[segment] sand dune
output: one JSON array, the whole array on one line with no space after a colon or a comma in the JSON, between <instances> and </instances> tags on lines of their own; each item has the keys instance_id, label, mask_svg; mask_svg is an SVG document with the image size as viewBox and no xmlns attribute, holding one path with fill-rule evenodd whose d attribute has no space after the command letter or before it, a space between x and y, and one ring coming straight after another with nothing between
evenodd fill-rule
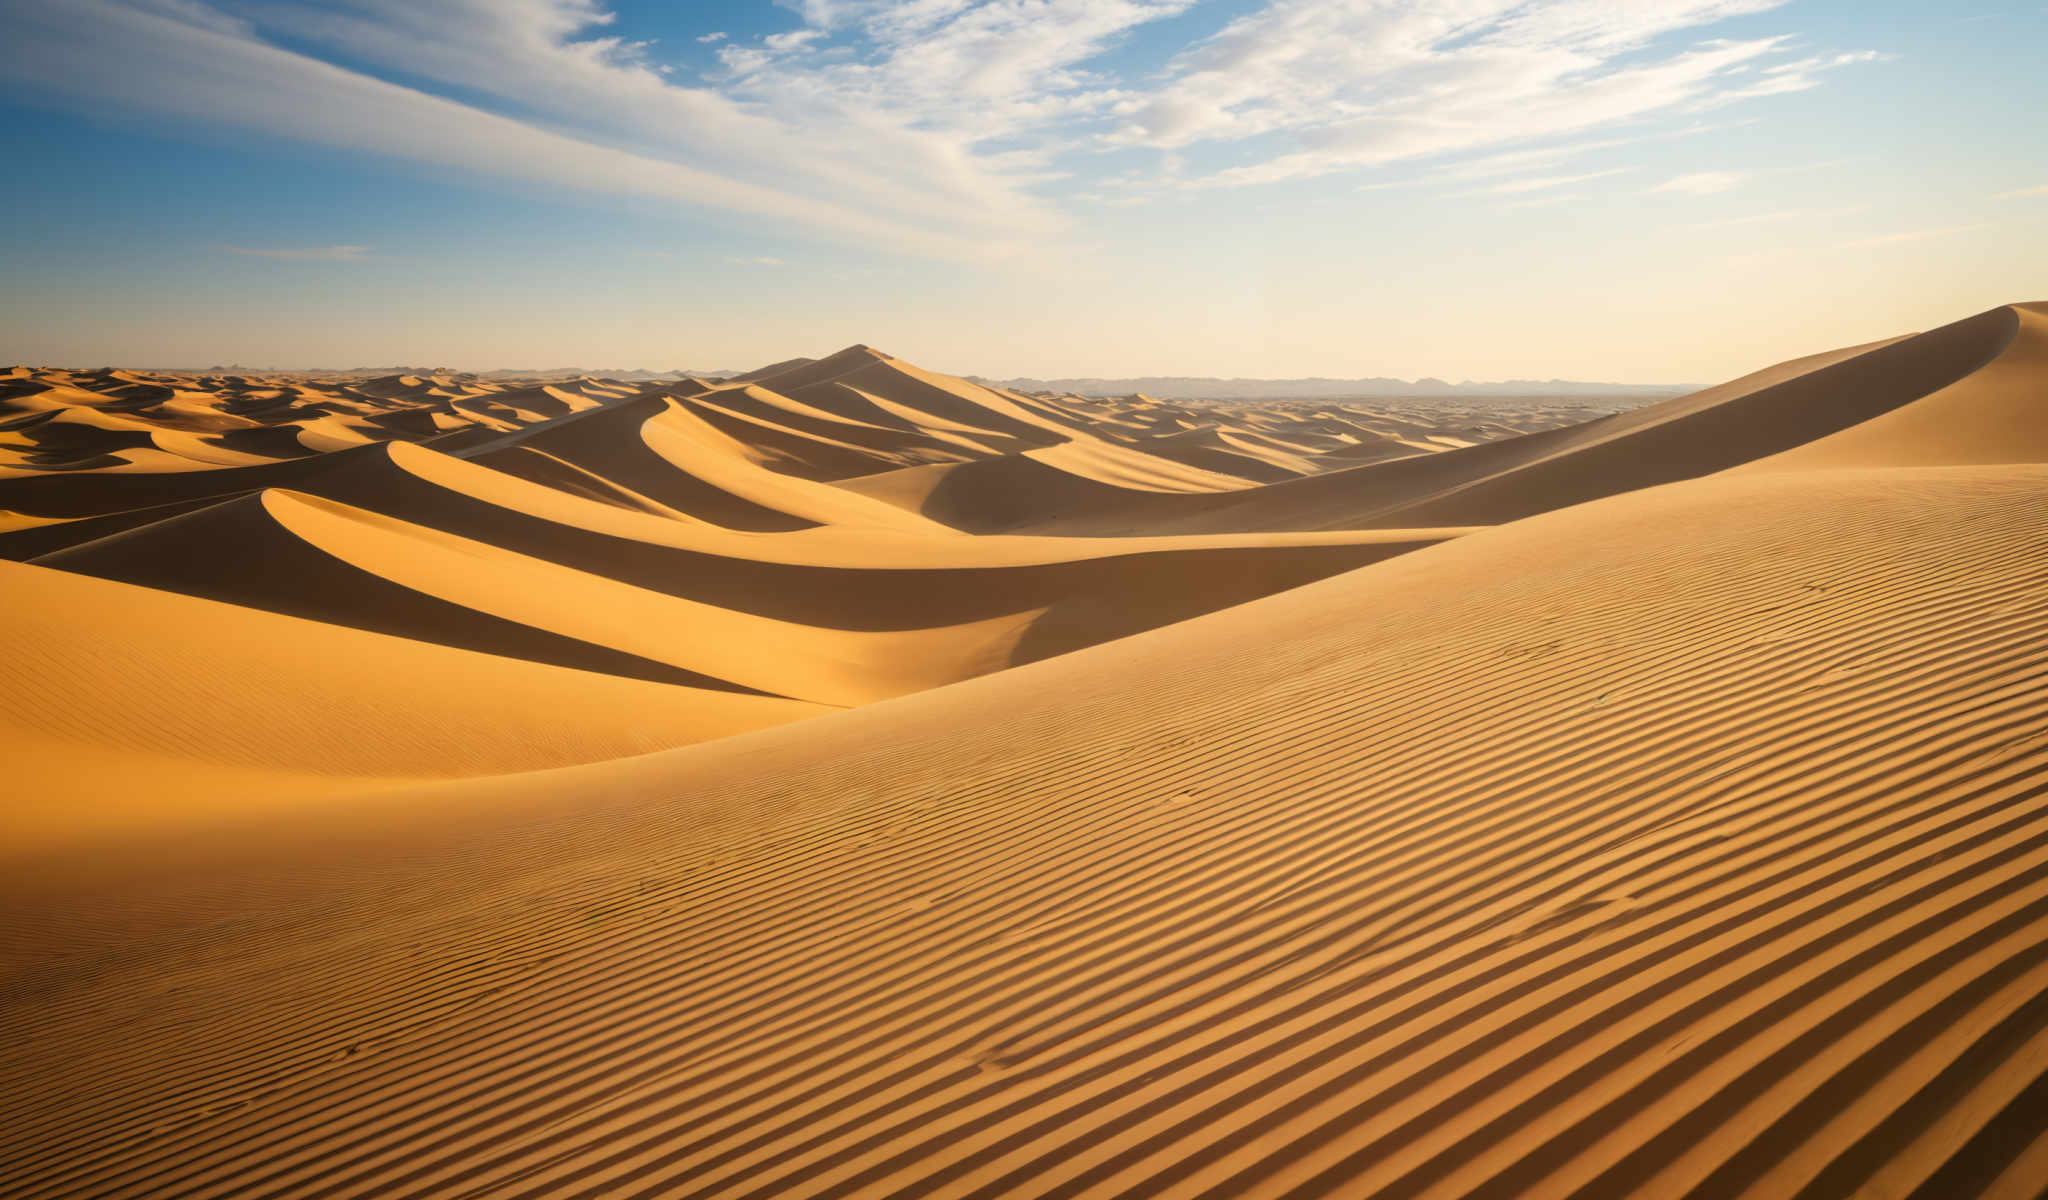
<instances>
[{"instance_id":1,"label":"sand dune","mask_svg":"<svg viewBox=\"0 0 2048 1200\"><path fill-rule=\"evenodd\" d=\"M610 675L537 666L497 655L474 654L84 577L71 572L0 563L1 669L9 696L36 698L10 712L8 737L10 793L3 826L14 847L141 829L162 837L205 815L359 788L365 781L498 774L636 754L818 714L823 708L784 700L633 682Z\"/></svg>"},{"instance_id":2,"label":"sand dune","mask_svg":"<svg viewBox=\"0 0 2048 1200\"><path fill-rule=\"evenodd\" d=\"M728 687L834 705L854 704L943 684L1163 624L1342 571L1436 540L1436 534L1357 537L1319 544L1183 538L1020 546L1006 557L1001 543L954 555L898 540L896 554L921 566L870 569L858 564L890 557L855 537L776 560L754 557L754 539L579 500L412 446L361 454L321 483L324 497L275 489L40 556L39 565L508 657L696 687Z\"/></svg>"},{"instance_id":3,"label":"sand dune","mask_svg":"<svg viewBox=\"0 0 2048 1200\"><path fill-rule=\"evenodd\" d=\"M2048 460L2048 422L2043 421L2043 376L2048 373L2048 304L2029 304L1998 311L1990 325L2007 333L1991 360L1945 386L1819 439L1795 446L1753 464L1754 469L1776 470L1842 466L1902 466L2036 462Z\"/></svg>"},{"instance_id":4,"label":"sand dune","mask_svg":"<svg viewBox=\"0 0 2048 1200\"><path fill-rule=\"evenodd\" d=\"M684 514L731 528L764 531L783 531L808 527L816 523L754 502L682 470L652 447L644 437L645 426L674 412L672 402L659 396L649 396L575 417L510 445L472 457L488 466L510 458L524 459L527 451L538 452Z\"/></svg>"},{"instance_id":5,"label":"sand dune","mask_svg":"<svg viewBox=\"0 0 2048 1200\"><path fill-rule=\"evenodd\" d=\"M24 436L68 413L93 456L1 477L3 603L16 761L34 794L10 806L0 885L0 1193L27 1196L2035 1196L2048 1172L2048 557L2048 306L2011 306L1918 335L1802 358L1690 396L1570 425L1561 407L1213 406L1002 393L857 347L720 382L526 385L436 374L349 380L15 372L0 387ZM245 431L397 413L466 441L393 439L246 466L189 446L210 402Z\"/></svg>"}]
</instances>

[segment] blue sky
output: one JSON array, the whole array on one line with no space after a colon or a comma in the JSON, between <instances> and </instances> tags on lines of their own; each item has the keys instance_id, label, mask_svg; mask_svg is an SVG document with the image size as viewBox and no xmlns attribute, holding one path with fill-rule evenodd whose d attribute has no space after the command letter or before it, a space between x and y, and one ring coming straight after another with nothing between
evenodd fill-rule
<instances>
[{"instance_id":1,"label":"blue sky","mask_svg":"<svg viewBox=\"0 0 2048 1200\"><path fill-rule=\"evenodd\" d=\"M850 0L694 5L571 0L0 0L10 68L0 90L0 142L17 168L0 226L0 362L145 365L737 367L862 340L943 370L997 374L1414 375L1702 381L2048 294L2047 7L1765 0Z\"/></svg>"}]
</instances>

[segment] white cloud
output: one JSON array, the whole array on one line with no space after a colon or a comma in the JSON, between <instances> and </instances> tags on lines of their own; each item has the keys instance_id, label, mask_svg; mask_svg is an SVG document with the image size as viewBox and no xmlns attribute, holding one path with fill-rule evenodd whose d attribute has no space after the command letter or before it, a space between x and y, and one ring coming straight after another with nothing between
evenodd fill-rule
<instances>
[{"instance_id":1,"label":"white cloud","mask_svg":"<svg viewBox=\"0 0 2048 1200\"><path fill-rule=\"evenodd\" d=\"M1724 193L1740 187L1749 177L1748 172L1722 170L1689 173L1676 176L1650 189L1653 192L1674 192L1700 196Z\"/></svg>"},{"instance_id":2,"label":"white cloud","mask_svg":"<svg viewBox=\"0 0 2048 1200\"><path fill-rule=\"evenodd\" d=\"M626 144L703 169L968 239L995 252L1060 232L1066 220L1036 189L1050 177L1049 158L1074 144L1069 124L1119 96L1079 66L1134 26L1179 12L1190 0L917 0L803 5L807 26L742 42L727 38L715 44L724 73L700 86L683 86L648 65L645 49L595 34L610 19L597 0L338 0L343 9L279 5L263 10L275 26L346 51L353 57L541 111L551 127L605 142Z\"/></svg>"},{"instance_id":3,"label":"white cloud","mask_svg":"<svg viewBox=\"0 0 2048 1200\"><path fill-rule=\"evenodd\" d=\"M1652 141L1677 139L1751 123L1746 121L1715 123L1697 123L1671 129L1590 140L1579 140L1460 158L1419 175L1360 185L1358 190L1367 191L1441 184L1458 184L1533 171L1552 170L1574 159L1600 151Z\"/></svg>"},{"instance_id":4,"label":"white cloud","mask_svg":"<svg viewBox=\"0 0 2048 1200\"><path fill-rule=\"evenodd\" d=\"M1585 154L1626 145L1639 140L1635 138L1614 138L1590 141L1582 141L1489 154L1455 163L1414 182L1448 182L1489 178L1535 170L1552 169Z\"/></svg>"},{"instance_id":5,"label":"white cloud","mask_svg":"<svg viewBox=\"0 0 2048 1200\"><path fill-rule=\"evenodd\" d=\"M2048 185L2016 189L1991 195L1990 199L1999 200L2025 198L2048 197Z\"/></svg>"},{"instance_id":6,"label":"white cloud","mask_svg":"<svg viewBox=\"0 0 2048 1200\"><path fill-rule=\"evenodd\" d=\"M221 249L235 254L276 259L312 261L355 261L363 259L369 255L371 248L363 245L338 245L286 248L261 248L225 245Z\"/></svg>"},{"instance_id":7,"label":"white cloud","mask_svg":"<svg viewBox=\"0 0 2048 1200\"><path fill-rule=\"evenodd\" d=\"M848 112L963 139L966 144L1031 134L1100 112L1127 96L1111 82L1082 67L1135 27L1182 13L1193 0L850 0L826 4L804 3L808 25L797 33L768 37L757 46L729 46L722 55L734 75L729 91L765 111L828 116ZM820 38L839 32L854 38L865 53L847 55L844 43L821 49Z\"/></svg>"},{"instance_id":8,"label":"white cloud","mask_svg":"<svg viewBox=\"0 0 2048 1200\"><path fill-rule=\"evenodd\" d=\"M1550 189L1631 172L1636 167L1625 166L1578 174L1528 177L1510 180L1459 195L1501 194L1517 194Z\"/></svg>"},{"instance_id":9,"label":"white cloud","mask_svg":"<svg viewBox=\"0 0 2048 1200\"><path fill-rule=\"evenodd\" d=\"M1893 56L1874 51L1857 51L1827 55L1815 55L1762 68L1757 82L1733 90L1719 99L1724 102L1806 90L1820 85L1820 74L1844 66L1892 60Z\"/></svg>"},{"instance_id":10,"label":"white cloud","mask_svg":"<svg viewBox=\"0 0 2048 1200\"><path fill-rule=\"evenodd\" d=\"M1124 123L1111 137L1117 143L1175 149L1203 142L1239 142L1279 134L1294 142L1288 150L1213 173L1204 182L1243 185L1572 134L1661 114L1704 108L1758 82L1758 69L1786 48L1785 37L1706 41L1678 50L1654 50L1659 38L1779 6L1784 0L1553 0L1538 4L1509 0L1340 0L1276 0L1177 57L1165 88L1123 106ZM1804 79L1822 67L1813 64L1785 76Z\"/></svg>"},{"instance_id":11,"label":"white cloud","mask_svg":"<svg viewBox=\"0 0 2048 1200\"><path fill-rule=\"evenodd\" d=\"M766 36L761 43L770 55L785 54L802 48L826 36L827 31L822 29L804 29Z\"/></svg>"},{"instance_id":12,"label":"white cloud","mask_svg":"<svg viewBox=\"0 0 2048 1200\"><path fill-rule=\"evenodd\" d=\"M1015 257L1064 235L1070 220L1050 193L1101 161L1094 152L1134 144L1165 152L1142 174L1075 181L1072 191L1140 198L1180 187L1178 150L1210 142L1208 184L1247 184L1392 162L1428 161L1442 177L1537 176L1502 191L1540 190L1575 151L1631 139L1592 135L1653 117L1682 115L1781 81L1806 81L1857 54L1791 58L1784 36L1668 45L1661 40L1781 4L1768 0L1275 0L1180 53L1157 79L1118 78L1105 54L1135 29L1185 12L1193 0L787 0L799 27L739 41L717 31L697 38L720 56L716 74L687 83L694 65L655 61L655 47L618 36L606 0L286 0L258 6L221 0L0 0L0 32L15 78L50 95L289 136L306 142L571 188L705 206L901 252L961 259ZM1496 162L1449 163L1479 153Z\"/></svg>"},{"instance_id":13,"label":"white cloud","mask_svg":"<svg viewBox=\"0 0 2048 1200\"><path fill-rule=\"evenodd\" d=\"M777 266L784 265L784 260L774 257L761 256L749 257L734 256L724 259L729 263L741 265L762 265Z\"/></svg>"}]
</instances>

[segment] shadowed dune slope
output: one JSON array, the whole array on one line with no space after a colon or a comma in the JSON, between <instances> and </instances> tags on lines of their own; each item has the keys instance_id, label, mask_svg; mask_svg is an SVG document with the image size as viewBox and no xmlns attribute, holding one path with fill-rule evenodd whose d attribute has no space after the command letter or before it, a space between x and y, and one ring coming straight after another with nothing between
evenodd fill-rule
<instances>
[{"instance_id":1,"label":"shadowed dune slope","mask_svg":"<svg viewBox=\"0 0 2048 1200\"><path fill-rule=\"evenodd\" d=\"M11 561L29 561L67 548L222 503L226 498L219 496L202 496L170 503L116 511L93 517L51 520L0 531L0 559Z\"/></svg>"},{"instance_id":2,"label":"shadowed dune slope","mask_svg":"<svg viewBox=\"0 0 2048 1200\"><path fill-rule=\"evenodd\" d=\"M744 499L678 469L650 446L641 434L647 423L669 412L672 403L664 397L652 396L576 416L505 448L476 455L473 461L492 466L500 456L516 456L535 450L683 513L730 528L769 531L805 528L816 523Z\"/></svg>"},{"instance_id":3,"label":"shadowed dune slope","mask_svg":"<svg viewBox=\"0 0 2048 1200\"><path fill-rule=\"evenodd\" d=\"M352 456L377 454L381 447L365 446L308 458L252 466L153 473L70 472L0 480L0 508L42 516L70 518L100 517L139 508L188 504L195 501L241 495L266 487L296 487L332 470L345 469Z\"/></svg>"},{"instance_id":4,"label":"shadowed dune slope","mask_svg":"<svg viewBox=\"0 0 2048 1200\"><path fill-rule=\"evenodd\" d=\"M821 480L860 476L880 470L932 461L957 461L967 456L961 449L921 433L895 430L832 416L751 386L744 389L723 389L686 400L683 407L724 433L756 449L761 463L783 473Z\"/></svg>"},{"instance_id":5,"label":"shadowed dune slope","mask_svg":"<svg viewBox=\"0 0 2048 1200\"><path fill-rule=\"evenodd\" d=\"M1606 500L1479 534L1249 605L981 681L666 754L480 783L407 790L279 823L220 824L202 862L110 839L81 861L18 855L6 880L12 972L6 1099L0 1184L16 1195L734 1196L1846 1195L1878 1180L1890 1195L2030 1194L2039 1185L2048 1085L2048 649L2048 467L2017 466L1727 475ZM65 971L54 946L95 966Z\"/></svg>"}]
</instances>

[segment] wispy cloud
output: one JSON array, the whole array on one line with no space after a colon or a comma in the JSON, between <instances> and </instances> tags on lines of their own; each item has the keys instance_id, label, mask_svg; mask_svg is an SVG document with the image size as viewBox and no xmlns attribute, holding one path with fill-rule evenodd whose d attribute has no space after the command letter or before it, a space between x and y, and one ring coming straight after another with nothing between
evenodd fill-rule
<instances>
[{"instance_id":1,"label":"wispy cloud","mask_svg":"<svg viewBox=\"0 0 2048 1200\"><path fill-rule=\"evenodd\" d=\"M1461 196L1482 195L1509 195L1548 190L1555 188L1632 172L1637 169L1629 165L1602 170L1577 174L1540 176L1514 179L1466 192L1456 193Z\"/></svg>"},{"instance_id":2,"label":"wispy cloud","mask_svg":"<svg viewBox=\"0 0 2048 1200\"><path fill-rule=\"evenodd\" d=\"M2012 190L1994 194L1989 199L2000 200L2026 198L2048 197L2048 185L2037 186Z\"/></svg>"},{"instance_id":3,"label":"wispy cloud","mask_svg":"<svg viewBox=\"0 0 2048 1200\"><path fill-rule=\"evenodd\" d=\"M1658 52L1658 40L1727 19L1777 8L1783 0L1644 0L1629 4L1444 0L1396 6L1376 0L1277 0L1178 56L1164 88L1126 103L1114 141L1171 150L1203 142L1248 143L1286 134L1294 148L1215 172L1204 183L1245 184L1314 176L1334 171L1573 134L1659 114L1694 110L1760 92L1765 68L1790 45L1784 36L1735 41L1711 40ZM1776 78L1807 81L1838 63L1802 60Z\"/></svg>"},{"instance_id":4,"label":"wispy cloud","mask_svg":"<svg viewBox=\"0 0 2048 1200\"><path fill-rule=\"evenodd\" d=\"M741 265L758 265L777 266L784 265L784 260L775 257L761 256L750 257L738 256L729 256L724 260L729 263Z\"/></svg>"},{"instance_id":5,"label":"wispy cloud","mask_svg":"<svg viewBox=\"0 0 2048 1200\"><path fill-rule=\"evenodd\" d=\"M1824 220L1866 211L1871 207L1868 203L1842 207L1789 209L1724 218L1690 224L1689 229L1707 229L1753 225L1798 220Z\"/></svg>"},{"instance_id":6,"label":"wispy cloud","mask_svg":"<svg viewBox=\"0 0 2048 1200\"><path fill-rule=\"evenodd\" d=\"M258 6L221 0L0 0L0 32L16 79L49 95L282 135L311 143L575 189L708 207L899 252L967 260L1022 256L1072 227L1059 192L1142 195L1188 186L1250 184L1414 160L1450 171L1457 156L1498 156L1499 173L1534 173L1518 190L1545 190L1571 148L1537 143L1614 141L1614 131L1800 85L1866 54L1822 53L1793 58L1789 34L1730 41L1709 36L1716 22L1778 8L1785 0L1414 0L1271 0L1175 55L1162 75L1120 79L1105 54L1134 31L1186 12L1188 0L786 0L795 28L743 38L704 32L720 63L709 77L655 59L658 47L618 36L606 0L287 0ZM1140 176L1099 179L1101 151L1134 145L1163 152ZM1182 177L1183 149L1207 143L1206 175Z\"/></svg>"},{"instance_id":7,"label":"wispy cloud","mask_svg":"<svg viewBox=\"0 0 2048 1200\"><path fill-rule=\"evenodd\" d=\"M1618 147L1685 138L1753 123L1753 119L1724 122L1696 122L1675 128L1632 132L1624 136L1572 140L1453 159L1420 174L1359 185L1357 191L1372 191L1432 185L1457 184L1542 171L1553 172L1559 167L1578 158Z\"/></svg>"},{"instance_id":8,"label":"wispy cloud","mask_svg":"<svg viewBox=\"0 0 2048 1200\"><path fill-rule=\"evenodd\" d=\"M1842 53L1811 56L1763 67L1754 81L1733 89L1718 98L1715 102L1722 103L1807 90L1819 85L1821 74L1840 67L1891 60L1894 56L1874 51L1857 51Z\"/></svg>"},{"instance_id":9,"label":"wispy cloud","mask_svg":"<svg viewBox=\"0 0 2048 1200\"><path fill-rule=\"evenodd\" d=\"M1417 175L1359 185L1357 190L1370 191L1472 181L1541 170L1551 170L1582 155L1631 143L1641 139L1631 137L1569 142L1494 153L1457 161Z\"/></svg>"},{"instance_id":10,"label":"wispy cloud","mask_svg":"<svg viewBox=\"0 0 2048 1200\"><path fill-rule=\"evenodd\" d=\"M919 131L926 148L918 163L942 186L968 182L967 167L1014 185L1044 181L1053 157L1087 143L1086 126L1126 102L1131 94L1086 65L1135 28L1183 13L1193 0L942 0L802 0L805 29L721 48L724 91L755 110L794 125L832 124L846 131L873 130Z\"/></svg>"},{"instance_id":11,"label":"wispy cloud","mask_svg":"<svg viewBox=\"0 0 2048 1200\"><path fill-rule=\"evenodd\" d=\"M1707 171L1678 175L1652 188L1650 192L1674 192L1695 195L1710 195L1730 191L1742 185L1749 177L1749 173L1737 171Z\"/></svg>"},{"instance_id":12,"label":"wispy cloud","mask_svg":"<svg viewBox=\"0 0 2048 1200\"><path fill-rule=\"evenodd\" d=\"M370 254L371 248L363 245L333 245L308 247L266 248L223 245L222 249L233 254L284 260L341 262L362 260Z\"/></svg>"},{"instance_id":13,"label":"wispy cloud","mask_svg":"<svg viewBox=\"0 0 2048 1200\"><path fill-rule=\"evenodd\" d=\"M1837 249L1854 249L1867 248L1918 241L1961 233L1983 228L1982 223L1978 223L1889 233L1843 242L1830 248Z\"/></svg>"}]
</instances>

